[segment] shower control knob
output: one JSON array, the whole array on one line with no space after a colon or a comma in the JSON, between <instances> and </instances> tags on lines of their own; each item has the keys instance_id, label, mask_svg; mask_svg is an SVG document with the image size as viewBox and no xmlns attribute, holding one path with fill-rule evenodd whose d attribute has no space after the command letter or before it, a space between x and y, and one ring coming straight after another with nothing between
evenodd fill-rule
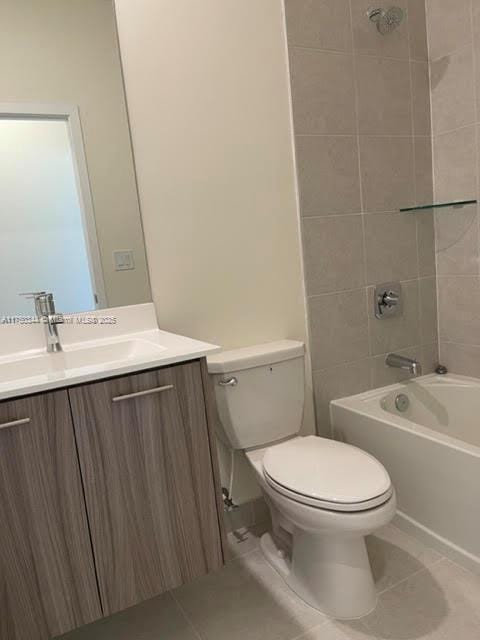
<instances>
[{"instance_id":1,"label":"shower control knob","mask_svg":"<svg viewBox=\"0 0 480 640\"><path fill-rule=\"evenodd\" d=\"M382 298L382 304L390 308L398 305L399 301L399 295L393 291L387 291L389 292L385 292Z\"/></svg>"},{"instance_id":2,"label":"shower control knob","mask_svg":"<svg viewBox=\"0 0 480 640\"><path fill-rule=\"evenodd\" d=\"M380 319L392 317L401 316L403 311L402 296L402 288L400 282L392 282L379 285L375 288L374 300L375 308L374 312L376 318Z\"/></svg>"}]
</instances>

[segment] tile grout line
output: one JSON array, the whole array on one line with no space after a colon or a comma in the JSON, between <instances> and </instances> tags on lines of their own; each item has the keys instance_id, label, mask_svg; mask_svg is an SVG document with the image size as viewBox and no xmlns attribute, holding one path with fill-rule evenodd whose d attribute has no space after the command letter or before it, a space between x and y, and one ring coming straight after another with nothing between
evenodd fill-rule
<instances>
[{"instance_id":1,"label":"tile grout line","mask_svg":"<svg viewBox=\"0 0 480 640\"><path fill-rule=\"evenodd\" d=\"M430 55L430 34L431 26L429 18L428 2L425 2L425 26L426 32L428 80L430 116L431 165L432 179L432 195L433 201L436 201L436 173L435 168L436 164L435 141L433 126L433 97L432 74L432 61ZM437 246L436 237L437 239L437 220L436 211L432 210L433 230L433 242L434 254L435 276L436 303L437 355L439 364L441 363L440 332L440 308L439 304L440 300L439 291L438 265Z\"/></svg>"},{"instance_id":2,"label":"tile grout line","mask_svg":"<svg viewBox=\"0 0 480 640\"><path fill-rule=\"evenodd\" d=\"M410 139L415 136L406 133L397 134L389 133L384 134L380 133L361 133L353 132L347 133L343 132L339 133L332 132L324 133L319 133L307 132L303 133L297 132L295 137L303 137L348 138L355 138L357 135L362 138L393 139ZM417 135L418 138L428 138L431 136L425 135ZM471 123L470 125L463 125L460 129L470 126L475 123ZM451 130L456 131L457 129ZM449 133L450 131L444 132Z\"/></svg>"},{"instance_id":3,"label":"tile grout line","mask_svg":"<svg viewBox=\"0 0 480 640\"><path fill-rule=\"evenodd\" d=\"M288 113L290 129L290 144L292 153L296 215L296 225L298 236L298 245L300 257L301 290L304 304L303 317L305 325L305 341L306 345L305 364L305 375L306 383L311 386L310 399L312 410L315 434L318 432L318 425L312 362L313 358L313 346L312 321L308 298L307 285L307 269L305 251L305 240L303 234L304 230L302 220L303 207L302 202L302 190L300 185L294 112L291 55L290 45L288 37L288 24L285 0L281 1L283 44L285 56L286 76L286 84L288 96Z\"/></svg>"},{"instance_id":4,"label":"tile grout line","mask_svg":"<svg viewBox=\"0 0 480 640\"><path fill-rule=\"evenodd\" d=\"M368 282L366 285L360 286L353 288L336 290L317 293L308 295L308 298L318 298L327 296L332 295L337 295L347 293L352 293L361 291L364 289L373 289L377 284ZM400 279L399 282L406 285L415 283L420 280L429 279L435 276L423 276L421 277L413 277ZM477 277L476 273L462 277Z\"/></svg>"},{"instance_id":5,"label":"tile grout line","mask_svg":"<svg viewBox=\"0 0 480 640\"><path fill-rule=\"evenodd\" d=\"M379 211L372 210L363 212L359 211L340 213L332 213L318 214L308 213L302 216L302 220L309 219L320 219L341 218L351 216L359 216L363 215L368 216L377 216L381 215L398 216L404 216L410 214L411 216L411 212L402 212L397 209L393 209L389 210L377 210Z\"/></svg>"},{"instance_id":6,"label":"tile grout line","mask_svg":"<svg viewBox=\"0 0 480 640\"><path fill-rule=\"evenodd\" d=\"M466 124L450 129L438 131L433 131L433 119L432 122L432 138L437 138L445 136L465 130L469 128L475 127L477 123L476 118L475 120ZM432 115L433 117L433 112Z\"/></svg>"},{"instance_id":7,"label":"tile grout line","mask_svg":"<svg viewBox=\"0 0 480 640\"><path fill-rule=\"evenodd\" d=\"M352 39L352 50L340 49L326 49L312 46L296 44L290 41L288 43L290 48L306 51L316 52L317 53L348 56L355 55L363 58L380 59L390 61L403 62L401 63L413 62L417 64L421 64L428 63L428 60L412 57L411 56L410 49L407 56L402 57L386 55L381 53L368 53L355 49L354 39ZM351 28L353 35L353 19L351 22L352 27Z\"/></svg>"},{"instance_id":8,"label":"tile grout line","mask_svg":"<svg viewBox=\"0 0 480 640\"><path fill-rule=\"evenodd\" d=\"M368 347L368 357L372 356L372 342L369 323L369 316L368 273L367 265L368 257L366 235L365 212L365 196L363 186L360 144L359 94L358 80L357 55L355 48L355 41L353 25L353 14L352 1L349 0L350 39L352 50L352 60L354 79L354 106L356 137L357 169L358 173L359 189L362 229L363 274L364 286L364 299L366 318L366 324ZM368 374L370 388L372 387L373 375L370 365L369 367ZM333 425L330 425L331 434L333 438Z\"/></svg>"},{"instance_id":9,"label":"tile grout line","mask_svg":"<svg viewBox=\"0 0 480 640\"><path fill-rule=\"evenodd\" d=\"M169 592L177 608L186 621L189 626L198 640L203 640L201 635L184 609L174 594L174 590L169 591Z\"/></svg>"},{"instance_id":10,"label":"tile grout line","mask_svg":"<svg viewBox=\"0 0 480 640\"><path fill-rule=\"evenodd\" d=\"M441 556L433 562L427 566L423 566L422 568L415 571L409 575L389 586L377 593L379 598L390 591L394 589L405 582L423 573L428 573L429 569L446 560L445 556Z\"/></svg>"},{"instance_id":11,"label":"tile grout line","mask_svg":"<svg viewBox=\"0 0 480 640\"><path fill-rule=\"evenodd\" d=\"M411 45L410 22L410 17L408 11L406 15L407 29L407 36L409 56L408 65L410 93L410 104L411 116L410 121L412 141L412 158L413 178L414 200L415 204L418 204L417 195L417 176L416 165L415 142L415 125L414 108L415 104L412 68L412 64L410 59ZM418 229L417 232L417 273L419 273L418 244Z\"/></svg>"},{"instance_id":12,"label":"tile grout line","mask_svg":"<svg viewBox=\"0 0 480 640\"><path fill-rule=\"evenodd\" d=\"M412 153L414 200L415 204L419 205L418 194L418 183L416 150L417 148L415 136L416 134L415 119L415 96L413 78L412 63L410 55L412 48L411 27L409 14L407 11L407 32L409 56L409 72L410 94L411 123L412 141ZM419 326L419 346L420 352L418 357L423 360L424 330L424 320L422 310L422 298L420 280L420 257L419 234L420 214L417 214L415 221L415 234L416 250L417 272L417 304L418 308L417 319Z\"/></svg>"},{"instance_id":13,"label":"tile grout line","mask_svg":"<svg viewBox=\"0 0 480 640\"><path fill-rule=\"evenodd\" d=\"M319 624L309 629L302 632L302 633L291 638L288 640L301 640L308 634L315 632L325 626L331 619L327 617L326 618L325 620L324 620Z\"/></svg>"},{"instance_id":14,"label":"tile grout line","mask_svg":"<svg viewBox=\"0 0 480 640\"><path fill-rule=\"evenodd\" d=\"M472 61L472 77L475 122L478 123L479 109L478 99L477 74L477 59L475 43L475 20L474 15L473 0L470 0L470 17L471 39ZM475 148L476 170L476 178L475 182L476 188L476 198L478 199L480 185L479 180L480 161L479 154L479 128L478 124L475 124ZM477 253L480 242L480 225L478 205L477 203L476 217L477 225ZM477 258L477 274L479 274L479 264Z\"/></svg>"},{"instance_id":15,"label":"tile grout line","mask_svg":"<svg viewBox=\"0 0 480 640\"><path fill-rule=\"evenodd\" d=\"M465 44L465 45L460 46L453 49L449 51L443 53L439 56L430 60L431 63L435 63L442 60L442 59L456 55L463 52L469 48L469 44Z\"/></svg>"}]
</instances>

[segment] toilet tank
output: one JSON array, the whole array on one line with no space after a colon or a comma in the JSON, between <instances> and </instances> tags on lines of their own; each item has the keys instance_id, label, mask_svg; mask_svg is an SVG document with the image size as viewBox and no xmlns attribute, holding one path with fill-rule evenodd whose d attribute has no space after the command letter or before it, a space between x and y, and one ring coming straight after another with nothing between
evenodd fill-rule
<instances>
[{"instance_id":1,"label":"toilet tank","mask_svg":"<svg viewBox=\"0 0 480 640\"><path fill-rule=\"evenodd\" d=\"M304 403L304 344L296 341L285 340L271 343L222 352L207 358L208 369L213 378L219 415L223 430L233 449L245 449L269 444L297 434L301 427Z\"/></svg>"}]
</instances>

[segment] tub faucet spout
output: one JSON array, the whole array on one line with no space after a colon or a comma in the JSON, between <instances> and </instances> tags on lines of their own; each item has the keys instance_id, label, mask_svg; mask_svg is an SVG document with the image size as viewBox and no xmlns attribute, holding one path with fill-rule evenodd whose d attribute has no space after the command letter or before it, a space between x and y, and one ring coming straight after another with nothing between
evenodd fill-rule
<instances>
[{"instance_id":1,"label":"tub faucet spout","mask_svg":"<svg viewBox=\"0 0 480 640\"><path fill-rule=\"evenodd\" d=\"M416 360L395 353L391 353L387 355L385 362L388 367L398 368L407 371L411 374L416 377L422 375L422 369L421 364Z\"/></svg>"}]
</instances>

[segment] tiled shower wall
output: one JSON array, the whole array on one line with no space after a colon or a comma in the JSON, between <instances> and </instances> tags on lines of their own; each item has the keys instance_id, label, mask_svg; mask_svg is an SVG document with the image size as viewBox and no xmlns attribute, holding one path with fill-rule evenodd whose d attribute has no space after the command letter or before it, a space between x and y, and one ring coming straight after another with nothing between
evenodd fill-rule
<instances>
[{"instance_id":1,"label":"tiled shower wall","mask_svg":"<svg viewBox=\"0 0 480 640\"><path fill-rule=\"evenodd\" d=\"M300 198L312 360L319 434L329 435L328 403L331 399L363 391L395 381L404 374L384 367L385 353L395 351L419 358L427 372L437 364L436 282L433 215L429 213L399 213L399 207L430 202L433 197L427 43L424 0L396 0L408 13L408 17L394 33L382 37L365 16L372 0L285 0L297 165ZM373 316L373 286L387 281L401 281L404 293L404 315L399 318L379 321Z\"/></svg>"},{"instance_id":2,"label":"tiled shower wall","mask_svg":"<svg viewBox=\"0 0 480 640\"><path fill-rule=\"evenodd\" d=\"M479 186L480 66L480 0L427 0L427 14L431 85L435 198L440 201L478 198ZM438 305L441 361L453 372L480 377L480 287L478 223L479 217L476 204L461 209L453 208L437 211L435 215L437 269L438 275Z\"/></svg>"}]
</instances>

